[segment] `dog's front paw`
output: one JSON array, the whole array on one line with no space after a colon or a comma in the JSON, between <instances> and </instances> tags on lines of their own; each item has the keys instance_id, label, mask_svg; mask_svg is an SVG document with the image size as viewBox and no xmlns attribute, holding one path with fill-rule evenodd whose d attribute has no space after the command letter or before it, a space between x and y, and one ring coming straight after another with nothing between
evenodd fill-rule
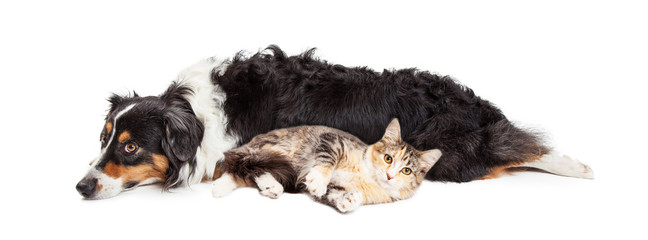
<instances>
[{"instance_id":1,"label":"dog's front paw","mask_svg":"<svg viewBox=\"0 0 648 240\"><path fill-rule=\"evenodd\" d=\"M237 188L237 186L230 175L223 175L222 177L216 180L212 183L212 193L213 197L218 198L223 197L229 194L235 189Z\"/></svg>"}]
</instances>

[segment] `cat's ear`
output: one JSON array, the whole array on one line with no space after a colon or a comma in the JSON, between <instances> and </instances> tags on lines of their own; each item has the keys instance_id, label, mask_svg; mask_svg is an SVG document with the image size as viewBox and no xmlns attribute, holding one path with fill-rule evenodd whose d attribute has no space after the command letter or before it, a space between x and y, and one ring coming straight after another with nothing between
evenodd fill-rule
<instances>
[{"instance_id":1,"label":"cat's ear","mask_svg":"<svg viewBox=\"0 0 648 240\"><path fill-rule=\"evenodd\" d=\"M382 139L385 140L393 142L397 142L401 140L401 131L399 122L397 118L394 118L389 124L386 129L385 133Z\"/></svg>"},{"instance_id":2,"label":"cat's ear","mask_svg":"<svg viewBox=\"0 0 648 240\"><path fill-rule=\"evenodd\" d=\"M442 155L442 152L438 149L434 149L432 150L424 151L421 156L421 165L425 172L427 172L439 159Z\"/></svg>"}]
</instances>

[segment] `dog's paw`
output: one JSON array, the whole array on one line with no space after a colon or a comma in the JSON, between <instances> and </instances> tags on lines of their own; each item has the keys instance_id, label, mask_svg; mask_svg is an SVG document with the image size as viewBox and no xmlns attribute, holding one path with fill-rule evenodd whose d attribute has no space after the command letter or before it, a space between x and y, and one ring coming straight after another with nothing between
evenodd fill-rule
<instances>
[{"instance_id":1,"label":"dog's paw","mask_svg":"<svg viewBox=\"0 0 648 240\"><path fill-rule=\"evenodd\" d=\"M327 191L327 186L329 182L329 179L325 178L320 172L316 171L311 171L305 176L305 180L304 185L305 183L306 188L310 194L318 198L322 197Z\"/></svg>"},{"instance_id":2,"label":"dog's paw","mask_svg":"<svg viewBox=\"0 0 648 240\"><path fill-rule=\"evenodd\" d=\"M337 209L341 212L344 213L355 210L356 209L363 204L363 196L361 192L357 191L352 191L346 193L337 200L336 205Z\"/></svg>"},{"instance_id":3,"label":"dog's paw","mask_svg":"<svg viewBox=\"0 0 648 240\"><path fill-rule=\"evenodd\" d=\"M213 197L218 198L223 197L229 194L235 189L238 188L236 184L233 180L231 176L227 175L223 175L222 177L216 180L212 183L212 193Z\"/></svg>"}]
</instances>

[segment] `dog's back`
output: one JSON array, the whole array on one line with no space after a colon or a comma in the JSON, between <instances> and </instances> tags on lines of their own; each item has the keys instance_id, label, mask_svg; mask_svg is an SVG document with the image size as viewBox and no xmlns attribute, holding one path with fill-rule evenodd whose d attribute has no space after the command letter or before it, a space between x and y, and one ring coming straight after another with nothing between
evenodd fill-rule
<instances>
[{"instance_id":1,"label":"dog's back","mask_svg":"<svg viewBox=\"0 0 648 240\"><path fill-rule=\"evenodd\" d=\"M500 110L488 102L476 96L471 89L459 84L449 77L436 75L414 69L378 72L362 67L350 68L321 61L312 57L313 49L301 55L288 57L277 46L271 46L268 54L258 53L247 59L238 54L223 74L213 74L213 81L223 89L227 96L224 108L229 119L228 130L240 137L239 144L247 143L253 136L275 129L303 125L323 125L347 131L368 143L378 141L391 118L399 118L403 121L402 131L404 139L419 150L438 148L444 152L443 156L426 176L431 180L463 182L477 179L495 177L506 170L539 159L550 152L537 134L517 127L507 120Z\"/></svg>"}]
</instances>

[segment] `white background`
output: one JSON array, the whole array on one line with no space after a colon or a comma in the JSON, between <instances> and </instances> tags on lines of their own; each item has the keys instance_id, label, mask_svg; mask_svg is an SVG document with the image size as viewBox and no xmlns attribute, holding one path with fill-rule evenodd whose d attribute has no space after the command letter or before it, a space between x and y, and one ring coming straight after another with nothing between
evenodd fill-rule
<instances>
[{"instance_id":1,"label":"white background","mask_svg":"<svg viewBox=\"0 0 648 240\"><path fill-rule=\"evenodd\" d=\"M335 239L363 238L420 239L646 239L646 161L646 106L648 8L637 2L615 1L540 1L531 4L518 1L454 1L426 3L399 1L394 3L329 1L319 3L262 1L258 2L214 3L187 1L182 3L119 1L101 3L58 1L1 1L0 6L0 112L1 170L0 239L232 239L236 238ZM74 188L86 171L90 160L99 153L99 136L110 93L134 90L143 95L157 95L164 90L180 70L207 56L231 57L239 50L255 51L276 43L291 55L315 46L319 49L316 55L333 63L378 69L411 67L451 75L503 109L510 119L522 125L545 130L554 147L590 165L596 173L596 180L575 179L534 172L519 173L497 179L460 184L426 181L413 198L398 203L362 207L354 213L343 215L302 195L286 194L275 200L264 198L252 189L242 189L223 199L212 199L208 183L163 194L159 186L142 187L105 201L83 201Z\"/></svg>"}]
</instances>

